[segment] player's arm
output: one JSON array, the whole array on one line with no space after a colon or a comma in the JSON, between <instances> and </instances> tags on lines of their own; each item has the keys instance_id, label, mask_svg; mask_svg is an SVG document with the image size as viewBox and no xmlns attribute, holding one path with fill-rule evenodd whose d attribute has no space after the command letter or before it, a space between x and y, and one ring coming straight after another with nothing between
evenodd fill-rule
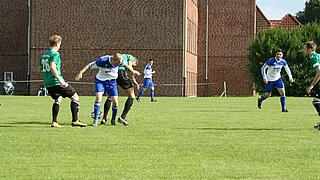
<instances>
[{"instance_id":1,"label":"player's arm","mask_svg":"<svg viewBox=\"0 0 320 180\"><path fill-rule=\"evenodd\" d=\"M100 61L98 60L96 61L94 61L88 64L81 69L77 75L76 74L75 80L78 81L81 79L82 79L82 77L83 73L87 71L90 67L90 69L96 68L98 67L97 62L98 61Z\"/></svg>"},{"instance_id":2,"label":"player's arm","mask_svg":"<svg viewBox=\"0 0 320 180\"><path fill-rule=\"evenodd\" d=\"M317 66L316 69L316 73L313 79L313 80L310 85L307 89L307 93L310 94L312 89L317 83L320 79L320 66Z\"/></svg>"},{"instance_id":3,"label":"player's arm","mask_svg":"<svg viewBox=\"0 0 320 180\"><path fill-rule=\"evenodd\" d=\"M50 61L50 69L52 73L55 77L60 83L60 84L62 87L66 87L68 86L66 82L65 83L64 79L61 79L59 75L56 67L56 63L52 61Z\"/></svg>"},{"instance_id":4,"label":"player's arm","mask_svg":"<svg viewBox=\"0 0 320 180\"><path fill-rule=\"evenodd\" d=\"M285 65L284 68L289 78L289 81L292 82L293 82L293 78L291 72L291 71L288 65Z\"/></svg>"},{"instance_id":5,"label":"player's arm","mask_svg":"<svg viewBox=\"0 0 320 180\"><path fill-rule=\"evenodd\" d=\"M267 70L269 66L268 66L266 62L262 67L261 69L261 73L263 78L264 83L268 84L266 83L268 83L266 71Z\"/></svg>"},{"instance_id":6,"label":"player's arm","mask_svg":"<svg viewBox=\"0 0 320 180\"><path fill-rule=\"evenodd\" d=\"M123 65L131 72L135 75L140 75L140 73L132 68L132 64L131 66L127 64Z\"/></svg>"}]
</instances>

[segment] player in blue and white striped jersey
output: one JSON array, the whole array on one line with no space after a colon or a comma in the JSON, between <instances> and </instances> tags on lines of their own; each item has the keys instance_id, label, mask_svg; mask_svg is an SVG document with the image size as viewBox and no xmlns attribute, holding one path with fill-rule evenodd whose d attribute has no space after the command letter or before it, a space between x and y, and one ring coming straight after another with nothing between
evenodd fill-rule
<instances>
[{"instance_id":1,"label":"player in blue and white striped jersey","mask_svg":"<svg viewBox=\"0 0 320 180\"><path fill-rule=\"evenodd\" d=\"M94 105L94 117L93 126L98 126L98 121L100 112L100 108L103 94L105 93L111 97L112 103L112 114L111 125L115 125L115 119L117 114L118 106L118 95L117 84L116 80L118 76L118 66L125 66L134 74L140 75L139 71L136 71L129 67L125 61L122 61L122 56L120 53L116 53L112 56L108 55L101 57L90 63L80 70L78 74L75 79L79 81L82 77L82 75L88 68L93 69L98 68L99 70L95 78L96 95L96 99Z\"/></svg>"},{"instance_id":2,"label":"player in blue and white striped jersey","mask_svg":"<svg viewBox=\"0 0 320 180\"><path fill-rule=\"evenodd\" d=\"M156 100L154 98L154 85L152 79L152 74L153 74L156 72L152 70L153 61L154 60L150 59L148 64L146 66L144 70L144 84L143 86L139 91L136 99L139 103L141 95L143 95L144 91L148 88L151 88L150 92L151 102L156 102Z\"/></svg>"},{"instance_id":3,"label":"player in blue and white striped jersey","mask_svg":"<svg viewBox=\"0 0 320 180\"><path fill-rule=\"evenodd\" d=\"M286 103L285 86L283 81L281 77L281 70L283 66L285 70L288 75L290 83L294 81L293 80L290 69L285 59L281 58L283 57L283 53L281 49L276 52L276 56L271 58L265 62L261 69L261 73L265 84L265 93L261 95L258 99L258 108L261 109L262 102L269 97L270 97L272 92L273 88L277 88L278 92L279 91L282 110L282 112L289 112L286 108Z\"/></svg>"}]
</instances>

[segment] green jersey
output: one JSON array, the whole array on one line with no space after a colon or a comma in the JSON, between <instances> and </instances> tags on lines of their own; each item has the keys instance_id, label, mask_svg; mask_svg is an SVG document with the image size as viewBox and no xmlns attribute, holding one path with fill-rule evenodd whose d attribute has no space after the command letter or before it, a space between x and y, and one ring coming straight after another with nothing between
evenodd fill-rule
<instances>
[{"instance_id":1,"label":"green jersey","mask_svg":"<svg viewBox=\"0 0 320 180\"><path fill-rule=\"evenodd\" d=\"M130 62L128 61L133 62L135 58L130 54L122 54L122 61L126 63L124 64L128 64ZM125 71L126 69L126 67L124 66L120 66L119 65L118 70L122 70Z\"/></svg>"},{"instance_id":2,"label":"green jersey","mask_svg":"<svg viewBox=\"0 0 320 180\"><path fill-rule=\"evenodd\" d=\"M50 87L60 85L60 83L58 79L54 76L50 69L50 62L55 62L57 71L60 78L63 80L62 74L61 71L61 64L60 55L58 52L51 50L53 49L48 49L48 50L44 52L40 59L40 72L41 70L43 80L46 87Z\"/></svg>"},{"instance_id":3,"label":"green jersey","mask_svg":"<svg viewBox=\"0 0 320 180\"><path fill-rule=\"evenodd\" d=\"M316 68L320 66L320 54L315 53L317 52L312 52L311 54L310 61L311 59L311 63L314 69L315 68Z\"/></svg>"}]
</instances>

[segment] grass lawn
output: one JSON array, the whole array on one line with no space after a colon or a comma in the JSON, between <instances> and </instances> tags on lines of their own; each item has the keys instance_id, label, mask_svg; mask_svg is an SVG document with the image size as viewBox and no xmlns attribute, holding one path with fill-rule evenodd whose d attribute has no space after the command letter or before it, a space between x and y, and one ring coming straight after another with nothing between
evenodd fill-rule
<instances>
[{"instance_id":1,"label":"grass lawn","mask_svg":"<svg viewBox=\"0 0 320 180\"><path fill-rule=\"evenodd\" d=\"M157 103L151 103L147 97L143 97L140 103L136 102L128 116L129 128L121 125L80 128L71 127L71 116L68 98L63 101L58 118L63 128L50 128L52 100L48 97L18 96L0 96L0 164L0 179L152 179L315 179L319 178L320 164L320 131L313 129L313 125L320 120L311 104L312 98L287 97L287 103L288 113L281 113L279 97L273 97L265 101L261 110L256 107L257 97L199 98L159 97ZM79 116L81 121L91 124L90 114L93 106L94 96L80 98L81 106ZM121 96L118 116L122 111L125 99Z\"/></svg>"}]
</instances>

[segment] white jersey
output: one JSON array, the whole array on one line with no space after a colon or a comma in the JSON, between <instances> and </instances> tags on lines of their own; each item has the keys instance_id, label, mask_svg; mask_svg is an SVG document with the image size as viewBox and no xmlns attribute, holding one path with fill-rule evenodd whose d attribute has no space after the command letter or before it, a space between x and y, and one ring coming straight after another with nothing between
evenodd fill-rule
<instances>
[{"instance_id":1,"label":"white jersey","mask_svg":"<svg viewBox=\"0 0 320 180\"><path fill-rule=\"evenodd\" d=\"M103 56L98 59L94 61L89 64L90 69L99 68L99 72L97 73L96 78L101 81L103 81L117 79L118 75L118 66L113 65L112 63L111 65L110 58L112 56L107 55L105 56ZM126 65L125 61L124 63L123 61L119 66L122 65Z\"/></svg>"},{"instance_id":2,"label":"white jersey","mask_svg":"<svg viewBox=\"0 0 320 180\"><path fill-rule=\"evenodd\" d=\"M290 69L287 63L284 59L280 59L278 62L275 57L273 57L266 61L266 63L262 66L261 71L262 76L269 81L275 81L281 78L281 68L284 67L286 72L287 72L289 79L292 79L292 77Z\"/></svg>"},{"instance_id":3,"label":"white jersey","mask_svg":"<svg viewBox=\"0 0 320 180\"><path fill-rule=\"evenodd\" d=\"M152 79L152 66L149 64L147 64L144 70L144 78L147 78Z\"/></svg>"}]
</instances>

